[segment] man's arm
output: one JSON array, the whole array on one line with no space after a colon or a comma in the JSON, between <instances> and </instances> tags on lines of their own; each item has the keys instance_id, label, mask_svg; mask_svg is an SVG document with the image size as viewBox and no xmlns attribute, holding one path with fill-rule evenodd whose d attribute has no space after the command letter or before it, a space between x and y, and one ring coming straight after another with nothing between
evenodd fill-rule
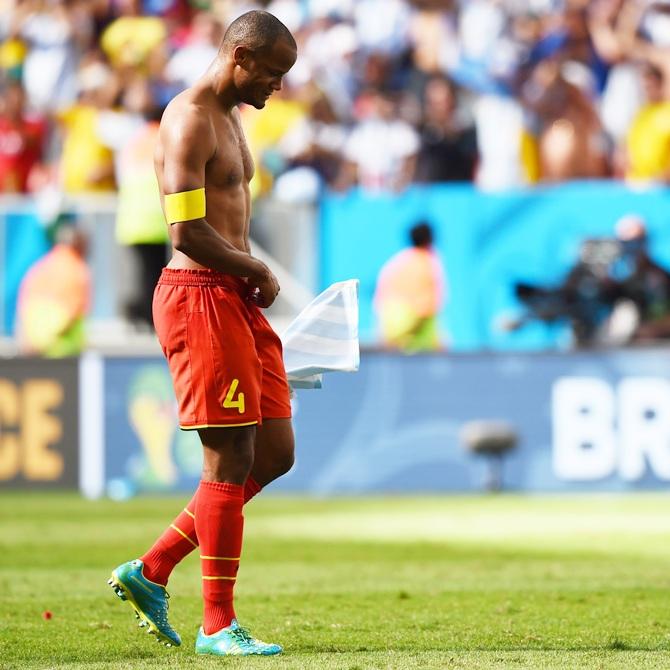
<instances>
[{"instance_id":1,"label":"man's arm","mask_svg":"<svg viewBox=\"0 0 670 670\"><path fill-rule=\"evenodd\" d=\"M272 304L279 289L276 279L265 264L236 248L207 223L205 217L173 222L169 227L171 240L174 248L201 265L225 273L249 278L251 285L260 288L260 305L266 307ZM161 139L164 155L163 178L163 189L165 196L205 188L205 166L216 150L216 139L208 117L194 108L176 122L161 125Z\"/></svg>"}]
</instances>

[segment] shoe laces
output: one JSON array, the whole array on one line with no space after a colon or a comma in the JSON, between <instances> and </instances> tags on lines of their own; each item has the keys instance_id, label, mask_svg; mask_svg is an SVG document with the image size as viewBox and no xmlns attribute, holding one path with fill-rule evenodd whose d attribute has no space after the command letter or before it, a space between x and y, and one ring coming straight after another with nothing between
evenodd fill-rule
<instances>
[{"instance_id":1,"label":"shoe laces","mask_svg":"<svg viewBox=\"0 0 670 670\"><path fill-rule=\"evenodd\" d=\"M248 644L254 643L254 640L250 633L250 631L243 627L239 626L231 631L231 632L236 639L241 642Z\"/></svg>"}]
</instances>

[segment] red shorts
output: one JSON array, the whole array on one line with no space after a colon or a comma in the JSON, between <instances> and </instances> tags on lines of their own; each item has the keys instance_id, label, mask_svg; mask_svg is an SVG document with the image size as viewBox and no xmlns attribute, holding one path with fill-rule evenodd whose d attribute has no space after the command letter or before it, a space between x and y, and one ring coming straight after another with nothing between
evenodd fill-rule
<instances>
[{"instance_id":1,"label":"red shorts","mask_svg":"<svg viewBox=\"0 0 670 670\"><path fill-rule=\"evenodd\" d=\"M260 424L264 418L289 418L291 414L289 390L283 362L281 341L257 306L247 299L249 287L242 279L210 270L175 270L165 268L154 291L153 315L156 332L169 366L178 403L180 427L186 429L213 427L229 427Z\"/></svg>"}]
</instances>

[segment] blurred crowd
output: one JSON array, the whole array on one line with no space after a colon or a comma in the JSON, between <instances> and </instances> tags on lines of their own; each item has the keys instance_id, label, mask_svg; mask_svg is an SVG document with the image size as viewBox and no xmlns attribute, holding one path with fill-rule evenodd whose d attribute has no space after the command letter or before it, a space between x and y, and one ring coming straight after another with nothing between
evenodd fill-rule
<instances>
[{"instance_id":1,"label":"blurred crowd","mask_svg":"<svg viewBox=\"0 0 670 670\"><path fill-rule=\"evenodd\" d=\"M401 190L413 182L474 182L484 189L504 189L541 182L614 177L649 185L670 180L670 0L263 0L0 0L0 192L38 192L51 186L70 194L121 190L151 179L150 159L156 123L170 98L193 83L213 60L226 25L244 11L261 7L277 15L295 34L299 47L299 60L265 110L243 109L245 127L259 170L252 189L255 195L270 193L290 202L315 200L324 187L343 191L355 185L371 190ZM137 177L138 155L147 170ZM128 201L141 202L141 188Z\"/></svg>"}]
</instances>

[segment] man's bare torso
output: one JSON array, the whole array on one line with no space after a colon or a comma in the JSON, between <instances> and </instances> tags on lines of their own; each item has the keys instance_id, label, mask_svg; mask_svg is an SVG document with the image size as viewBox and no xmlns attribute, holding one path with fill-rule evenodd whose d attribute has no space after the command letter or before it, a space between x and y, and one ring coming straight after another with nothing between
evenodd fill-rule
<instances>
[{"instance_id":1,"label":"man's bare torso","mask_svg":"<svg viewBox=\"0 0 670 670\"><path fill-rule=\"evenodd\" d=\"M234 107L229 113L223 111L210 91L194 89L185 90L168 105L161 122L161 132L167 127L172 134L179 132L179 128L188 121L189 115L197 114L209 120L215 139L215 148L205 167L206 219L208 224L238 250L249 252L248 240L251 205L249 183L254 173L253 161L244 136L238 109ZM162 199L164 196L164 148L159 135L154 157L155 167ZM173 250L173 256L167 267L177 269L199 269L204 268L179 250Z\"/></svg>"}]
</instances>

